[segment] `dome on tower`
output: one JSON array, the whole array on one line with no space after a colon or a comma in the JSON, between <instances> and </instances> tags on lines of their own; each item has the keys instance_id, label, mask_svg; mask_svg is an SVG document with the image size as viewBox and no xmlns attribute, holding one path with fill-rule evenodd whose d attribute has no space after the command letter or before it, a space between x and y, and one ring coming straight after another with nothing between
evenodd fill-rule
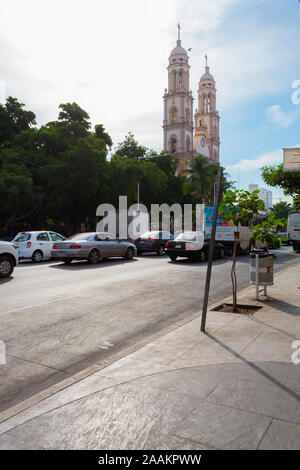
<instances>
[{"instance_id":1,"label":"dome on tower","mask_svg":"<svg viewBox=\"0 0 300 470\"><path fill-rule=\"evenodd\" d=\"M178 35L177 44L175 48L171 51L170 57L176 54L182 54L187 56L187 51L182 47L181 42L180 34L180 30L181 28L179 23L178 25Z\"/></svg>"},{"instance_id":2,"label":"dome on tower","mask_svg":"<svg viewBox=\"0 0 300 470\"><path fill-rule=\"evenodd\" d=\"M201 76L200 81L207 80L209 80L214 81L214 77L212 75L209 71L209 67L207 66L206 65L205 73Z\"/></svg>"},{"instance_id":3,"label":"dome on tower","mask_svg":"<svg viewBox=\"0 0 300 470\"><path fill-rule=\"evenodd\" d=\"M175 54L183 54L187 55L187 53L185 49L181 46L181 40L179 40L177 41L177 45L171 52L171 56Z\"/></svg>"},{"instance_id":4,"label":"dome on tower","mask_svg":"<svg viewBox=\"0 0 300 470\"><path fill-rule=\"evenodd\" d=\"M201 76L200 81L201 82L208 80L212 81L214 84L215 82L213 75L210 73L209 66L207 64L207 60L208 58L206 54L205 56L206 62L205 73Z\"/></svg>"}]
</instances>

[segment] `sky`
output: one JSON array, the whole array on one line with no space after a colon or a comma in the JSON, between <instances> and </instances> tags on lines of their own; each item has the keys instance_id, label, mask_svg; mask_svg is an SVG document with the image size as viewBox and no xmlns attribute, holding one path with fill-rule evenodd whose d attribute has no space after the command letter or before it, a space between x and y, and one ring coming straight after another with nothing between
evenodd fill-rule
<instances>
[{"instance_id":1,"label":"sky","mask_svg":"<svg viewBox=\"0 0 300 470\"><path fill-rule=\"evenodd\" d=\"M0 103L8 96L16 97L36 113L38 125L57 119L59 103L75 101L90 114L92 124L102 123L117 145L130 130L140 143L158 151L162 150L163 93L167 85L167 73L168 57L177 40L177 22L181 23L182 46L190 49L191 88L196 99L199 79L204 70L206 52L211 71L217 82L217 106L220 116L220 160L238 187L247 189L251 182L267 188L260 177L260 168L266 164L282 163L282 148L300 146L300 21L299 0L84 0L53 0L47 3L36 0L11 0L0 4L1 29L0 34ZM275 203L285 198L279 189L272 188Z\"/></svg>"}]
</instances>

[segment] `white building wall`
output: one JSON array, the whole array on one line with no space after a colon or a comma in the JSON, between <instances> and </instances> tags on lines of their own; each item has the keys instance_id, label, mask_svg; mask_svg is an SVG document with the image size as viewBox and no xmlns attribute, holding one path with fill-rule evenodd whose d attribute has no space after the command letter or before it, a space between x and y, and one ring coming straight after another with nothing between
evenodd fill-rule
<instances>
[{"instance_id":1,"label":"white building wall","mask_svg":"<svg viewBox=\"0 0 300 470\"><path fill-rule=\"evenodd\" d=\"M264 188L260 188L258 184L250 184L249 187L249 192L251 193L255 190L259 190L259 195L258 193L259 198L263 200L265 206L265 210L268 211L269 211L273 204L272 200L273 196L272 191L269 190Z\"/></svg>"}]
</instances>

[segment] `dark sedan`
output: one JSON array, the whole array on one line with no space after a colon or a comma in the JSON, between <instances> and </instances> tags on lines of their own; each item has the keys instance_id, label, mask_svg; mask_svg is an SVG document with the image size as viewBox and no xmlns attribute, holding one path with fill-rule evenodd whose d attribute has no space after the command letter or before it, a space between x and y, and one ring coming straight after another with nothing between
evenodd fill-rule
<instances>
[{"instance_id":1,"label":"dark sedan","mask_svg":"<svg viewBox=\"0 0 300 470\"><path fill-rule=\"evenodd\" d=\"M207 260L210 245L208 241L204 241L203 233L201 232L189 231L191 232L183 232L180 234L173 240L166 243L166 253L172 261L176 261L177 257L182 257L192 259L196 259L204 262L206 258ZM224 258L225 254L224 246L220 243L216 242L214 249L214 257Z\"/></svg>"},{"instance_id":2,"label":"dark sedan","mask_svg":"<svg viewBox=\"0 0 300 470\"><path fill-rule=\"evenodd\" d=\"M164 255L165 251L165 245L168 240L174 239L174 236L170 232L164 231L151 231L145 233L135 240L134 243L137 248L138 256L145 252L155 252L160 256Z\"/></svg>"}]
</instances>

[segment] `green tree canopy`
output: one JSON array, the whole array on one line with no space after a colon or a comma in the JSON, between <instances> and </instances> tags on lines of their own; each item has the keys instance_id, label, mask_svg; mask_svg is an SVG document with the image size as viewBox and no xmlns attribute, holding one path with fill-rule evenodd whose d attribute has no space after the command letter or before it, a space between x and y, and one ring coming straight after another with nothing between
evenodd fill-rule
<instances>
[{"instance_id":1,"label":"green tree canopy","mask_svg":"<svg viewBox=\"0 0 300 470\"><path fill-rule=\"evenodd\" d=\"M285 195L292 196L294 200L293 205L295 210L300 210L300 172L283 172L283 164L278 165L264 166L261 170L261 175L263 180L270 186L275 187L279 187L283 189Z\"/></svg>"},{"instance_id":2,"label":"green tree canopy","mask_svg":"<svg viewBox=\"0 0 300 470\"><path fill-rule=\"evenodd\" d=\"M28 111L23 108L25 107L24 103L20 103L17 99L10 96L6 100L5 105L0 104L0 148L8 141L12 139L14 135L18 134L23 130L29 129L32 126L36 124L36 116L32 111Z\"/></svg>"},{"instance_id":3,"label":"green tree canopy","mask_svg":"<svg viewBox=\"0 0 300 470\"><path fill-rule=\"evenodd\" d=\"M276 217L274 218L283 219L287 219L289 211L292 211L292 206L288 203L285 201L280 201L272 206L270 210L270 212Z\"/></svg>"},{"instance_id":4,"label":"green tree canopy","mask_svg":"<svg viewBox=\"0 0 300 470\"><path fill-rule=\"evenodd\" d=\"M113 144L112 140L110 136L105 130L104 126L102 124L98 124L94 126L95 132L97 138L103 140L106 144L110 150Z\"/></svg>"},{"instance_id":5,"label":"green tree canopy","mask_svg":"<svg viewBox=\"0 0 300 470\"><path fill-rule=\"evenodd\" d=\"M145 157L148 151L147 147L140 145L131 132L129 132L125 137L124 141L118 143L113 158L119 157L120 158L133 158L137 159L140 157Z\"/></svg>"}]
</instances>

